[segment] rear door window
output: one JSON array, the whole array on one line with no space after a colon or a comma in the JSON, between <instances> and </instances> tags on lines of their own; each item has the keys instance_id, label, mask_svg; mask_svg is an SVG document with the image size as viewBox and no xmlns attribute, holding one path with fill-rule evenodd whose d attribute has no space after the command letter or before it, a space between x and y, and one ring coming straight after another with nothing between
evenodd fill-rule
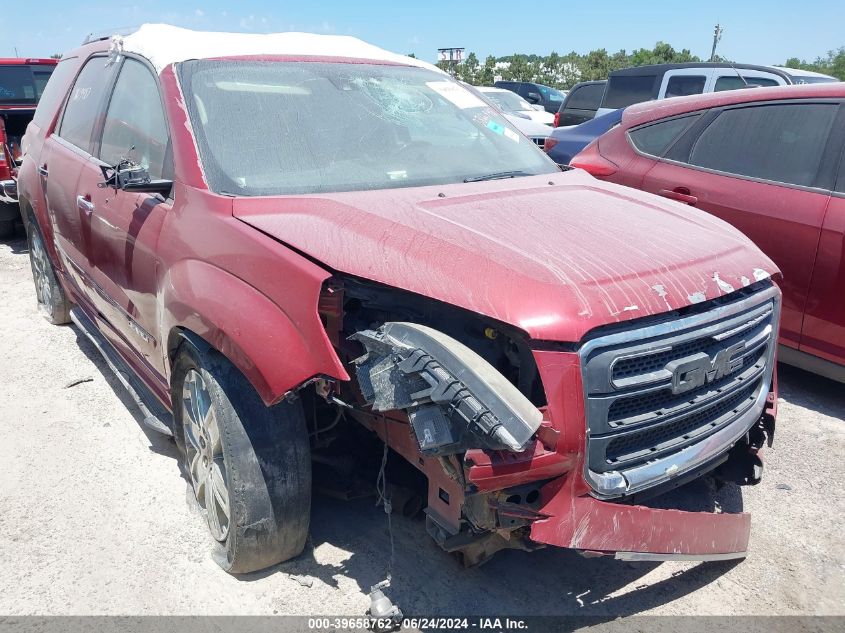
<instances>
[{"instance_id":1,"label":"rear door window","mask_svg":"<svg viewBox=\"0 0 845 633\"><path fill-rule=\"evenodd\" d=\"M99 159L111 165L115 165L125 158L145 167L154 180L162 177L165 157L169 136L157 83L151 72L141 62L127 58L120 72L111 98L105 120Z\"/></svg>"},{"instance_id":2,"label":"rear door window","mask_svg":"<svg viewBox=\"0 0 845 633\"><path fill-rule=\"evenodd\" d=\"M837 104L806 103L802 104L777 104L738 108L724 111L704 130L693 146L689 160L692 165L748 177L802 186L812 186L815 181L824 149L838 108Z\"/></svg>"},{"instance_id":3,"label":"rear door window","mask_svg":"<svg viewBox=\"0 0 845 633\"><path fill-rule=\"evenodd\" d=\"M565 108L593 110L597 110L601 102L605 87L605 84L589 84L584 86L576 87L567 97Z\"/></svg>"},{"instance_id":4,"label":"rear door window","mask_svg":"<svg viewBox=\"0 0 845 633\"><path fill-rule=\"evenodd\" d=\"M71 90L58 131L58 136L79 148L89 153L93 153L93 134L95 126L100 116L109 84L113 73L113 66L106 66L107 58L102 56L92 58L87 62L80 72Z\"/></svg>"},{"instance_id":5,"label":"rear door window","mask_svg":"<svg viewBox=\"0 0 845 633\"><path fill-rule=\"evenodd\" d=\"M606 108L619 109L637 103L648 101L655 97L654 88L657 77L656 75L642 75L636 76L626 75L610 76L608 87L602 106Z\"/></svg>"},{"instance_id":6,"label":"rear door window","mask_svg":"<svg viewBox=\"0 0 845 633\"><path fill-rule=\"evenodd\" d=\"M73 73L78 67L76 58L65 58L56 66L42 91L41 98L33 118L35 124L42 128L49 124L59 108L60 104L66 93L67 87L72 78Z\"/></svg>"},{"instance_id":7,"label":"rear door window","mask_svg":"<svg viewBox=\"0 0 845 633\"><path fill-rule=\"evenodd\" d=\"M701 116L700 112L695 114L666 120L629 131L629 136L636 149L646 154L658 157L663 156L673 142L695 122Z\"/></svg>"},{"instance_id":8,"label":"rear door window","mask_svg":"<svg viewBox=\"0 0 845 633\"><path fill-rule=\"evenodd\" d=\"M699 94L704 92L707 77L703 75L674 75L669 78L665 93L666 98Z\"/></svg>"},{"instance_id":9,"label":"rear door window","mask_svg":"<svg viewBox=\"0 0 845 633\"><path fill-rule=\"evenodd\" d=\"M716 80L714 88L715 92L739 89L746 88L752 86L768 87L780 85L776 80L762 77L742 77L736 76L721 76Z\"/></svg>"}]
</instances>

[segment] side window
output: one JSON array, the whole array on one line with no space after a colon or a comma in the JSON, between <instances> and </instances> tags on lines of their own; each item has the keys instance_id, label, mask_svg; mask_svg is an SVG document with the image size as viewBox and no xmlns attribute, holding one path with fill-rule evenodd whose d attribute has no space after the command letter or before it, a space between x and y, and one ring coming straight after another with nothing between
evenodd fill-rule
<instances>
[{"instance_id":1,"label":"side window","mask_svg":"<svg viewBox=\"0 0 845 633\"><path fill-rule=\"evenodd\" d=\"M629 132L629 136L636 149L646 154L659 157L663 155L672 143L676 139L692 125L699 118L700 112L692 115L661 121L644 127L640 127Z\"/></svg>"},{"instance_id":2,"label":"side window","mask_svg":"<svg viewBox=\"0 0 845 633\"><path fill-rule=\"evenodd\" d=\"M776 80L768 78L758 77L746 77L740 78L740 76L735 75L731 76L719 76L714 87L715 92L738 89L754 86L768 87L780 85Z\"/></svg>"},{"instance_id":3,"label":"side window","mask_svg":"<svg viewBox=\"0 0 845 633\"><path fill-rule=\"evenodd\" d=\"M665 94L666 98L681 96L685 96L703 93L707 77L703 76L685 75L674 75L669 78Z\"/></svg>"},{"instance_id":4,"label":"side window","mask_svg":"<svg viewBox=\"0 0 845 633\"><path fill-rule=\"evenodd\" d=\"M598 109L605 88L604 84L588 84L575 89L574 93L570 94L566 102L566 108L593 110Z\"/></svg>"},{"instance_id":5,"label":"side window","mask_svg":"<svg viewBox=\"0 0 845 633\"><path fill-rule=\"evenodd\" d=\"M704 131L695 143L691 152L689 162L693 165L744 176L803 186L811 186L815 181L824 148L839 105L807 103L768 105L725 110Z\"/></svg>"},{"instance_id":6,"label":"side window","mask_svg":"<svg viewBox=\"0 0 845 633\"><path fill-rule=\"evenodd\" d=\"M100 114L103 102L114 68L106 65L106 57L93 57L85 64L72 87L58 131L58 136L72 144L90 153L92 152L92 138L95 125Z\"/></svg>"},{"instance_id":7,"label":"side window","mask_svg":"<svg viewBox=\"0 0 845 633\"><path fill-rule=\"evenodd\" d=\"M648 101L654 98L654 87L657 77L653 75L634 76L630 75L619 75L610 77L602 106L606 108L619 109L637 103Z\"/></svg>"},{"instance_id":8,"label":"side window","mask_svg":"<svg viewBox=\"0 0 845 633\"><path fill-rule=\"evenodd\" d=\"M78 67L78 62L76 58L64 58L57 65L43 89L40 100L33 118L36 125L43 128L50 124L60 104L66 93L68 85L72 78L73 74Z\"/></svg>"},{"instance_id":9,"label":"side window","mask_svg":"<svg viewBox=\"0 0 845 633\"><path fill-rule=\"evenodd\" d=\"M104 126L100 155L102 161L114 165L124 158L128 158L145 167L153 179L162 178L165 156L169 139L166 121L161 104L159 90L154 76L143 64L131 59L126 59L118 77L109 105Z\"/></svg>"}]
</instances>

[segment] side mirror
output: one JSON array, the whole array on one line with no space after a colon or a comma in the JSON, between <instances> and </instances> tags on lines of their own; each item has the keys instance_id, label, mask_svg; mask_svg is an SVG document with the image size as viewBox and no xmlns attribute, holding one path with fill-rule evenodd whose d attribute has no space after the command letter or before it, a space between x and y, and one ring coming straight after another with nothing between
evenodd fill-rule
<instances>
[{"instance_id":1,"label":"side mirror","mask_svg":"<svg viewBox=\"0 0 845 633\"><path fill-rule=\"evenodd\" d=\"M533 104L537 104L541 102L541 97L538 93L534 92L529 92L527 96L527 100L531 103Z\"/></svg>"},{"instance_id":2,"label":"side mirror","mask_svg":"<svg viewBox=\"0 0 845 633\"><path fill-rule=\"evenodd\" d=\"M131 162L127 160L123 160L115 166L102 166L101 170L105 181L97 185L102 188L109 187L129 192L161 194L163 196L169 195L173 186L173 180L157 179L151 179L146 169L142 166Z\"/></svg>"}]
</instances>

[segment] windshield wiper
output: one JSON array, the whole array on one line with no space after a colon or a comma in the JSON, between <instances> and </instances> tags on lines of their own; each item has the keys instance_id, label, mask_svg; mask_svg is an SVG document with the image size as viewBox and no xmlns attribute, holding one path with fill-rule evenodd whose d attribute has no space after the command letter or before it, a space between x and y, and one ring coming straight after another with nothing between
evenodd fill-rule
<instances>
[{"instance_id":1,"label":"windshield wiper","mask_svg":"<svg viewBox=\"0 0 845 633\"><path fill-rule=\"evenodd\" d=\"M520 171L506 171L493 173L481 176L471 177L465 178L463 182L468 183L485 181L499 179L512 178L532 175L524 171Z\"/></svg>"}]
</instances>

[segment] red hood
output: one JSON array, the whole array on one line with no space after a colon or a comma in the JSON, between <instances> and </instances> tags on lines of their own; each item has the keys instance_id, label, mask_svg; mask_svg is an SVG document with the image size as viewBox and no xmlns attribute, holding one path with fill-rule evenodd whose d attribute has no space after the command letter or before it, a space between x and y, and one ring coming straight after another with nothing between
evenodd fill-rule
<instances>
[{"instance_id":1,"label":"red hood","mask_svg":"<svg viewBox=\"0 0 845 633\"><path fill-rule=\"evenodd\" d=\"M771 260L734 228L710 215L640 191L596 180L579 169L560 174L466 184L291 197L237 198L232 211L237 218L339 271L441 300L519 327L538 340L577 341L589 330L600 325L661 313L720 295L778 272Z\"/></svg>"}]
</instances>

